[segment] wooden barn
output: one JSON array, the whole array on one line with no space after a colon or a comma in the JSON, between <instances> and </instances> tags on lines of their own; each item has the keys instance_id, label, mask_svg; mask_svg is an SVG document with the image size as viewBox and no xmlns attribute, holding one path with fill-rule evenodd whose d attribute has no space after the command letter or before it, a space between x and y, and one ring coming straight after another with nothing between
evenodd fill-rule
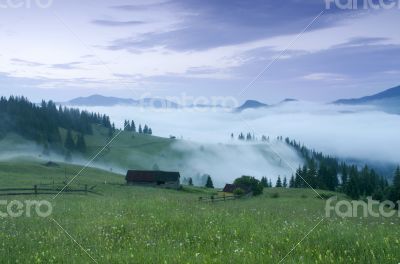
<instances>
[{"instance_id":1,"label":"wooden barn","mask_svg":"<svg viewBox=\"0 0 400 264\"><path fill-rule=\"evenodd\" d=\"M137 185L157 187L165 188L178 189L180 188L180 172L152 171L129 170L126 175L126 181L128 185Z\"/></svg>"}]
</instances>

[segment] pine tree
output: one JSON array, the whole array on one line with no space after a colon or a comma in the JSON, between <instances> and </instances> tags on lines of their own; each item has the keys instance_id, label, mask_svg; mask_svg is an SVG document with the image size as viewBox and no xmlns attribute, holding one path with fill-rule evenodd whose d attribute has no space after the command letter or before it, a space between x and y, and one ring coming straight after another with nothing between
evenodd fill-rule
<instances>
[{"instance_id":1,"label":"pine tree","mask_svg":"<svg viewBox=\"0 0 400 264\"><path fill-rule=\"evenodd\" d=\"M393 185L396 189L400 190L400 167L399 165L396 169L393 181Z\"/></svg>"},{"instance_id":2,"label":"pine tree","mask_svg":"<svg viewBox=\"0 0 400 264\"><path fill-rule=\"evenodd\" d=\"M261 183L264 188L268 188L269 187L267 178L266 177L262 177L261 182Z\"/></svg>"},{"instance_id":3,"label":"pine tree","mask_svg":"<svg viewBox=\"0 0 400 264\"><path fill-rule=\"evenodd\" d=\"M145 125L143 131L144 134L148 134L148 127L149 126Z\"/></svg>"},{"instance_id":4,"label":"pine tree","mask_svg":"<svg viewBox=\"0 0 400 264\"><path fill-rule=\"evenodd\" d=\"M272 182L273 181L269 180L269 187L272 188L273 187Z\"/></svg>"},{"instance_id":5,"label":"pine tree","mask_svg":"<svg viewBox=\"0 0 400 264\"><path fill-rule=\"evenodd\" d=\"M283 182L283 187L286 188L288 187L287 180L287 179L285 176Z\"/></svg>"},{"instance_id":6,"label":"pine tree","mask_svg":"<svg viewBox=\"0 0 400 264\"><path fill-rule=\"evenodd\" d=\"M276 187L278 188L282 187L282 182L280 177L279 175L276 183Z\"/></svg>"},{"instance_id":7,"label":"pine tree","mask_svg":"<svg viewBox=\"0 0 400 264\"><path fill-rule=\"evenodd\" d=\"M390 190L389 193L388 197L392 202L397 203L400 199L400 167L399 165L396 169L393 180L393 186L392 186L388 189Z\"/></svg>"},{"instance_id":8,"label":"pine tree","mask_svg":"<svg viewBox=\"0 0 400 264\"><path fill-rule=\"evenodd\" d=\"M208 175L207 180L205 187L208 188L214 188L213 182L211 176Z\"/></svg>"},{"instance_id":9,"label":"pine tree","mask_svg":"<svg viewBox=\"0 0 400 264\"><path fill-rule=\"evenodd\" d=\"M152 129L150 128L149 127L148 134L150 135L154 134L153 133Z\"/></svg>"},{"instance_id":10,"label":"pine tree","mask_svg":"<svg viewBox=\"0 0 400 264\"><path fill-rule=\"evenodd\" d=\"M84 153L86 152L86 148L87 149L85 140L84 135L80 134L78 137L77 141L76 148L79 152Z\"/></svg>"},{"instance_id":11,"label":"pine tree","mask_svg":"<svg viewBox=\"0 0 400 264\"><path fill-rule=\"evenodd\" d=\"M130 128L132 132L136 132L136 126L134 121L132 119L131 123Z\"/></svg>"},{"instance_id":12,"label":"pine tree","mask_svg":"<svg viewBox=\"0 0 400 264\"><path fill-rule=\"evenodd\" d=\"M138 131L140 134L144 132L143 131L141 125L139 125L139 130Z\"/></svg>"},{"instance_id":13,"label":"pine tree","mask_svg":"<svg viewBox=\"0 0 400 264\"><path fill-rule=\"evenodd\" d=\"M112 127L108 129L108 138L110 138L110 140L113 136L114 134L114 130Z\"/></svg>"},{"instance_id":14,"label":"pine tree","mask_svg":"<svg viewBox=\"0 0 400 264\"><path fill-rule=\"evenodd\" d=\"M349 180L346 191L347 196L348 195L353 199L357 200L360 196L358 172L357 168L354 166L353 165L350 171Z\"/></svg>"},{"instance_id":15,"label":"pine tree","mask_svg":"<svg viewBox=\"0 0 400 264\"><path fill-rule=\"evenodd\" d=\"M289 181L289 188L295 188L295 180L293 175L292 175Z\"/></svg>"},{"instance_id":16,"label":"pine tree","mask_svg":"<svg viewBox=\"0 0 400 264\"><path fill-rule=\"evenodd\" d=\"M75 150L75 144L73 139L71 130L69 130L68 129L67 134L64 146L67 150L71 151Z\"/></svg>"},{"instance_id":17,"label":"pine tree","mask_svg":"<svg viewBox=\"0 0 400 264\"><path fill-rule=\"evenodd\" d=\"M188 185L191 186L193 186L193 179L190 177L188 181Z\"/></svg>"}]
</instances>

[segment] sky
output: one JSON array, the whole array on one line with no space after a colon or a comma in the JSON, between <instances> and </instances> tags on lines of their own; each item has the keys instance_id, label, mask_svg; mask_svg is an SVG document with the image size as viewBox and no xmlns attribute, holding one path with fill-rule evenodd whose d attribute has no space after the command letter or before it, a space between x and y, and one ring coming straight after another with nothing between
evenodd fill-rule
<instances>
[{"instance_id":1,"label":"sky","mask_svg":"<svg viewBox=\"0 0 400 264\"><path fill-rule=\"evenodd\" d=\"M56 101L65 101L76 97L94 94L127 98L160 97L187 95L200 97L225 96L234 97L241 101L252 99L273 103L289 98L311 101L328 102L341 98L350 98L373 94L400 84L400 37L398 25L400 21L400 3L396 0L389 6L390 0L384 1L358 0L356 8L343 7L346 1L332 0L328 3L323 0L255 0L251 1L227 0L212 1L142 0L0 0L0 95L23 95L35 101L52 99Z\"/></svg>"}]
</instances>

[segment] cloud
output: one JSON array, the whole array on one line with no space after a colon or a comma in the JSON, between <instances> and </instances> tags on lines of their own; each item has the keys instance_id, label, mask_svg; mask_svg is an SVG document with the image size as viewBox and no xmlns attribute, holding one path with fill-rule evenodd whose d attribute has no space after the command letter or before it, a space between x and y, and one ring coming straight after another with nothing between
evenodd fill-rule
<instances>
[{"instance_id":1,"label":"cloud","mask_svg":"<svg viewBox=\"0 0 400 264\"><path fill-rule=\"evenodd\" d=\"M75 62L64 63L58 64L54 64L50 65L50 67L56 69L69 70L74 69L78 69L77 65L79 65L83 63L79 61L75 61Z\"/></svg>"},{"instance_id":2,"label":"cloud","mask_svg":"<svg viewBox=\"0 0 400 264\"><path fill-rule=\"evenodd\" d=\"M118 27L135 26L144 24L147 22L141 21L121 21L103 20L93 20L92 23L100 26L113 27Z\"/></svg>"},{"instance_id":3,"label":"cloud","mask_svg":"<svg viewBox=\"0 0 400 264\"><path fill-rule=\"evenodd\" d=\"M304 78L302 79L313 81L343 81L347 78L346 77L340 74L328 73L312 73L302 77Z\"/></svg>"},{"instance_id":4,"label":"cloud","mask_svg":"<svg viewBox=\"0 0 400 264\"><path fill-rule=\"evenodd\" d=\"M32 61L26 60L15 58L14 58L10 60L12 61L12 62L19 65L22 65L31 67L44 66L45 64Z\"/></svg>"},{"instance_id":5,"label":"cloud","mask_svg":"<svg viewBox=\"0 0 400 264\"><path fill-rule=\"evenodd\" d=\"M204 1L140 1L128 2L118 0L111 9L108 1L99 1L88 13L74 1L66 3L61 2L53 7L64 23L56 23L50 12L39 15L36 11L25 14L18 10L14 13L3 14L4 30L0 32L0 50L5 50L0 59L1 71L20 79L20 85L24 86L24 78L37 78L49 81L90 79L102 84L105 93L117 87L129 86L126 90L139 88L138 82L153 90L158 89L173 93L189 90L194 93L218 93L228 95L234 94L248 83L295 39L297 35L326 5L320 0L301 1L295 0L282 1L258 0L248 6L238 0ZM396 10L382 10L369 12L329 10L304 34L291 45L285 54L263 74L246 96L271 100L276 100L288 97L323 100L338 95L319 91L322 85L331 85L330 91L342 91L356 96L362 94L364 89L375 89L393 85L396 77L381 72L398 70L399 62L395 61L400 43L397 25L399 14ZM335 82L327 83L318 73L334 73L350 77L335 87ZM97 84L87 82L81 86L95 88ZM12 23L17 19L36 23ZM16 55L25 61L11 61ZM312 81L298 77L310 75L309 79L320 79ZM138 76L134 84L130 76ZM81 65L68 63L82 61ZM11 30L13 34L9 36L6 32ZM75 83L73 87L78 87L81 83ZM93 20L103 25L99 27ZM136 27L136 22L144 22ZM84 57L91 53L93 57ZM61 89L59 82L56 88Z\"/></svg>"},{"instance_id":6,"label":"cloud","mask_svg":"<svg viewBox=\"0 0 400 264\"><path fill-rule=\"evenodd\" d=\"M366 46L375 45L381 45L389 41L390 43L390 39L389 38L381 37L356 37L358 38L353 38L346 42L347 43L340 44L334 47L335 48L349 48Z\"/></svg>"}]
</instances>

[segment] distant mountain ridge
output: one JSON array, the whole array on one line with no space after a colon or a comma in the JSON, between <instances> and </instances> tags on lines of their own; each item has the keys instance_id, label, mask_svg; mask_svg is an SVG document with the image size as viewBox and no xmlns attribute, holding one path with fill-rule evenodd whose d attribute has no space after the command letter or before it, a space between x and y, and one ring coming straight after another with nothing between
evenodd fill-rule
<instances>
[{"instance_id":1,"label":"distant mountain ridge","mask_svg":"<svg viewBox=\"0 0 400 264\"><path fill-rule=\"evenodd\" d=\"M398 87L391 88L377 94L363 97L359 98L347 99L341 99L333 102L334 104L351 105L369 105L374 106L381 110L389 113L400 114L400 86L396 86Z\"/></svg>"},{"instance_id":2,"label":"distant mountain ridge","mask_svg":"<svg viewBox=\"0 0 400 264\"><path fill-rule=\"evenodd\" d=\"M254 100L247 100L240 106L236 108L236 111L240 111L239 112L247 109L251 109L264 108L269 106L270 105Z\"/></svg>"},{"instance_id":3,"label":"distant mountain ridge","mask_svg":"<svg viewBox=\"0 0 400 264\"><path fill-rule=\"evenodd\" d=\"M66 103L70 105L83 106L113 106L121 104L122 105L136 104L138 101L132 99L128 99L113 97L107 97L100 95L90 95L92 96L85 97L81 97L75 98L67 102Z\"/></svg>"},{"instance_id":4,"label":"distant mountain ridge","mask_svg":"<svg viewBox=\"0 0 400 264\"><path fill-rule=\"evenodd\" d=\"M392 88L376 94L375 95L367 96L359 98L347 99L341 99L334 102L336 104L365 104L371 102L380 100L396 98L398 97L400 100L400 85L396 87Z\"/></svg>"},{"instance_id":5,"label":"distant mountain ridge","mask_svg":"<svg viewBox=\"0 0 400 264\"><path fill-rule=\"evenodd\" d=\"M273 107L288 103L297 102L299 101L297 99L287 98L276 104L271 105L255 100L248 100L246 101L240 106L235 109L236 112L240 112L245 110L248 109L255 109L264 108Z\"/></svg>"},{"instance_id":6,"label":"distant mountain ridge","mask_svg":"<svg viewBox=\"0 0 400 264\"><path fill-rule=\"evenodd\" d=\"M179 104L165 99L155 98L145 98L138 100L127 98L109 97L101 95L96 94L91 96L83 97L78 97L70 100L66 102L61 102L58 104L73 106L92 106L90 107L99 106L110 107L119 105L130 106L144 107L163 108L174 108L172 109L181 108L225 108L230 107L217 104L218 105L204 104L180 105ZM242 105L234 109L234 111L239 112L248 109L253 109L264 108L274 106L285 103L296 102L296 99L287 98L280 102L279 104L271 105L255 100L249 100L245 101Z\"/></svg>"},{"instance_id":7,"label":"distant mountain ridge","mask_svg":"<svg viewBox=\"0 0 400 264\"><path fill-rule=\"evenodd\" d=\"M92 95L87 97L79 97L63 103L60 103L73 106L115 106L120 105L139 106L143 107L166 108L177 108L180 106L176 103L171 101L157 98L144 98L140 100L122 98L114 97L108 97L100 95Z\"/></svg>"}]
</instances>

